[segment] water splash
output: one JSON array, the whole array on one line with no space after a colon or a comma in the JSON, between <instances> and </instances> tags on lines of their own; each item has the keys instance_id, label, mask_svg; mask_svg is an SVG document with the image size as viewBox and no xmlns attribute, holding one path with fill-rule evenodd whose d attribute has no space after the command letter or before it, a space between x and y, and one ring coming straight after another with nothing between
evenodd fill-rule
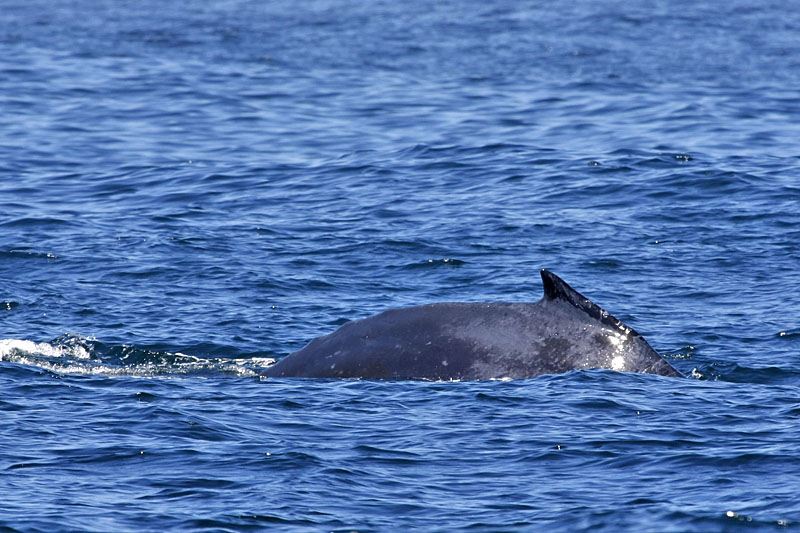
<instances>
[{"instance_id":1,"label":"water splash","mask_svg":"<svg viewBox=\"0 0 800 533\"><path fill-rule=\"evenodd\" d=\"M151 377L177 375L217 375L224 374L245 377L258 376L274 359L267 357L227 358L207 358L176 352L129 345L108 346L96 340L73 334L67 334L48 342L39 342L23 339L0 339L0 361L36 367L59 374Z\"/></svg>"}]
</instances>

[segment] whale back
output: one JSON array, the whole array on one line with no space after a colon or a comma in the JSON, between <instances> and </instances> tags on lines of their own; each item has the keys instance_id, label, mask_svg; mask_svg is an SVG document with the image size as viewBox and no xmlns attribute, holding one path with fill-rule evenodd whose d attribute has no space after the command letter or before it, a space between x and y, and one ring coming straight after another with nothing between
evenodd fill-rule
<instances>
[{"instance_id":1,"label":"whale back","mask_svg":"<svg viewBox=\"0 0 800 533\"><path fill-rule=\"evenodd\" d=\"M262 375L269 377L297 377L448 380L517 379L582 369L598 368L676 376L682 375L652 349L643 337L571 287L557 276L546 270L541 270L545 296L536 303L441 303L389 310L365 319L348 322L332 333L312 340L308 345L265 370Z\"/></svg>"}]
</instances>

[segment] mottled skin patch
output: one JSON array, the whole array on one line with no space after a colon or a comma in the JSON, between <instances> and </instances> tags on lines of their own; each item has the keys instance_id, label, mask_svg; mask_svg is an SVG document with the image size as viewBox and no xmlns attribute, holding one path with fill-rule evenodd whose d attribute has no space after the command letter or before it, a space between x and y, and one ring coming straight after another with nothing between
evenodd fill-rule
<instances>
[{"instance_id":1,"label":"mottled skin patch","mask_svg":"<svg viewBox=\"0 0 800 533\"><path fill-rule=\"evenodd\" d=\"M545 296L537 303L440 303L387 311L368 318L347 323L331 334L314 339L308 345L265 370L263 375L269 377L297 377L444 380L518 379L579 369L599 368L680 376L639 334L584 297L550 272L542 270Z\"/></svg>"}]
</instances>

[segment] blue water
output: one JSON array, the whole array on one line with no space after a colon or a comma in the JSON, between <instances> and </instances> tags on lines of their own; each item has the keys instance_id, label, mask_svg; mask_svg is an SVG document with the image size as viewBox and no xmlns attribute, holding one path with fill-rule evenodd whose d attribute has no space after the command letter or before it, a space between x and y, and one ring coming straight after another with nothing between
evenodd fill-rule
<instances>
[{"instance_id":1,"label":"blue water","mask_svg":"<svg viewBox=\"0 0 800 533\"><path fill-rule=\"evenodd\" d=\"M719 532L800 530L800 32L799 2L507 2L380 2L156 1L6 0L0 11L0 531L586 531ZM441 383L261 379L261 369L343 323L393 307L441 301L535 301L541 297L540 268L550 269L646 337L687 379L592 370L518 381Z\"/></svg>"}]
</instances>

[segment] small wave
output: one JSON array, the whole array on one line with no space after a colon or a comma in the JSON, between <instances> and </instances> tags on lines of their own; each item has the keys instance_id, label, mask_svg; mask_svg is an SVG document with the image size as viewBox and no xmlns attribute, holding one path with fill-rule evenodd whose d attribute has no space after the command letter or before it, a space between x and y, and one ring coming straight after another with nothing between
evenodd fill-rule
<instances>
[{"instance_id":1,"label":"small wave","mask_svg":"<svg viewBox=\"0 0 800 533\"><path fill-rule=\"evenodd\" d=\"M17 250L6 250L0 251L0 258L7 259L60 259L57 255L50 253L25 250Z\"/></svg>"},{"instance_id":2,"label":"small wave","mask_svg":"<svg viewBox=\"0 0 800 533\"><path fill-rule=\"evenodd\" d=\"M31 366L59 374L151 377L177 375L206 375L223 374L244 377L254 377L276 360L267 357L227 358L205 358L181 353L127 345L109 346L95 340L76 335L65 335L48 342L38 342L22 339L0 339L0 361Z\"/></svg>"},{"instance_id":3,"label":"small wave","mask_svg":"<svg viewBox=\"0 0 800 533\"><path fill-rule=\"evenodd\" d=\"M691 373L691 377L709 381L724 381L738 383L759 383L775 385L780 384L792 384L797 383L800 373L789 366L762 366L746 365L733 362L714 362L695 367Z\"/></svg>"},{"instance_id":4,"label":"small wave","mask_svg":"<svg viewBox=\"0 0 800 533\"><path fill-rule=\"evenodd\" d=\"M445 266L455 267L464 265L467 262L457 259L447 257L449 258L437 259L431 258L421 261L407 264L402 268L409 269L427 268Z\"/></svg>"}]
</instances>

